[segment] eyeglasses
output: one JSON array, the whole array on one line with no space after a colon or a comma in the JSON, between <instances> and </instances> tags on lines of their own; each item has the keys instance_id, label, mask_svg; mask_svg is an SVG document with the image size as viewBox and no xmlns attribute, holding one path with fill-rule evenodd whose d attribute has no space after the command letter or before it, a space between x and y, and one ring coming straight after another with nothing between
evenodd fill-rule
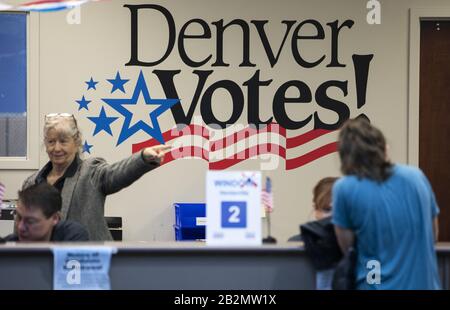
<instances>
[{"instance_id":1,"label":"eyeglasses","mask_svg":"<svg viewBox=\"0 0 450 310\"><path fill-rule=\"evenodd\" d=\"M45 121L48 121L52 119L59 118L70 118L75 122L73 123L77 124L77 122L73 114L65 113L51 113L46 115L45 116Z\"/></svg>"},{"instance_id":2,"label":"eyeglasses","mask_svg":"<svg viewBox=\"0 0 450 310\"><path fill-rule=\"evenodd\" d=\"M45 119L47 119L59 117L70 117L74 118L73 114L65 113L51 113L46 115L45 114Z\"/></svg>"}]
</instances>

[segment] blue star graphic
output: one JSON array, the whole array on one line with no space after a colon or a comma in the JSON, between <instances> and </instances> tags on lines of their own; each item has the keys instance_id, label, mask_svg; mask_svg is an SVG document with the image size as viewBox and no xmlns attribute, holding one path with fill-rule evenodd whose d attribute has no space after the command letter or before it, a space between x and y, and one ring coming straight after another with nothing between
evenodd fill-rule
<instances>
[{"instance_id":1,"label":"blue star graphic","mask_svg":"<svg viewBox=\"0 0 450 310\"><path fill-rule=\"evenodd\" d=\"M94 145L89 145L87 142L87 140L85 140L85 144L84 142L82 153L88 152L87 153L91 154L90 151L90 150L93 146Z\"/></svg>"},{"instance_id":2,"label":"blue star graphic","mask_svg":"<svg viewBox=\"0 0 450 310\"><path fill-rule=\"evenodd\" d=\"M133 93L132 98L126 99L102 99L103 101L125 117L125 118L117 144L118 145L140 130L142 130L164 145L164 141L157 118L158 117L177 103L179 103L179 99L151 99L142 70L141 71ZM122 105L136 105L140 94L142 94L146 105L160 105L149 114L151 124L155 127L152 127L143 121L140 120L130 127L130 122L133 114Z\"/></svg>"},{"instance_id":3,"label":"blue star graphic","mask_svg":"<svg viewBox=\"0 0 450 310\"><path fill-rule=\"evenodd\" d=\"M107 117L103 106L98 117L86 117L90 120L96 125L95 128L93 135L94 136L101 131L105 131L113 137L112 132L110 126L118 117Z\"/></svg>"},{"instance_id":4,"label":"blue star graphic","mask_svg":"<svg viewBox=\"0 0 450 310\"><path fill-rule=\"evenodd\" d=\"M111 93L118 89L124 93L125 93L124 87L125 86L123 85L129 81L129 79L122 79L120 75L119 71L117 71L115 79L107 79L107 81L111 83L113 87L112 88Z\"/></svg>"},{"instance_id":5,"label":"blue star graphic","mask_svg":"<svg viewBox=\"0 0 450 310\"><path fill-rule=\"evenodd\" d=\"M90 81L85 81L85 82L88 86L87 90L91 89L91 88L95 90L96 90L96 84L100 83L98 81L94 81L92 77L91 76Z\"/></svg>"},{"instance_id":6,"label":"blue star graphic","mask_svg":"<svg viewBox=\"0 0 450 310\"><path fill-rule=\"evenodd\" d=\"M85 96L83 95L81 100L76 100L76 101L79 105L78 111L84 108L87 110L89 110L88 107L88 105L91 101L85 99Z\"/></svg>"}]
</instances>

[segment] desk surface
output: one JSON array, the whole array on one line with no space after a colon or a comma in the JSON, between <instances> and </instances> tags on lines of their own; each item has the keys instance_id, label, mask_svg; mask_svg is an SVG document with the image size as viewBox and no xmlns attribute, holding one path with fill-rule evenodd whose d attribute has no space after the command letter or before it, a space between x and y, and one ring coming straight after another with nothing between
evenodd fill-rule
<instances>
[{"instance_id":1,"label":"desk surface","mask_svg":"<svg viewBox=\"0 0 450 310\"><path fill-rule=\"evenodd\" d=\"M109 246L117 249L117 253L112 256L110 275L112 289L160 289L177 290L181 289L202 290L271 290L294 289L315 289L315 271L303 248L301 243L290 243L275 245L265 245L253 247L211 247L202 242L106 242L104 243L28 243L9 243L0 245L0 289L52 289L53 273L53 257L51 249L56 246L61 247L88 247ZM449 288L450 268L450 243L439 243L437 249L439 266L443 288Z\"/></svg>"},{"instance_id":2,"label":"desk surface","mask_svg":"<svg viewBox=\"0 0 450 310\"><path fill-rule=\"evenodd\" d=\"M0 246L0 289L52 289L53 261L52 248L56 246L67 247L87 247L109 246L117 248L117 253L112 256L110 272L111 288L116 289L162 289L177 290L181 289L204 290L241 290L315 289L315 272L300 243L280 245L266 245L254 247L210 247L201 242L154 243L134 242L129 243L107 242L106 243L36 244L10 243Z\"/></svg>"},{"instance_id":3,"label":"desk surface","mask_svg":"<svg viewBox=\"0 0 450 310\"><path fill-rule=\"evenodd\" d=\"M275 244L264 244L260 246L209 246L204 242L190 242L186 241L180 242L128 241L121 242L111 241L107 242L69 242L35 243L15 242L11 242L0 244L0 252L11 251L45 251L50 250L55 247L89 247L108 246L116 248L121 251L205 251L212 251L225 252L229 251L242 252L242 251L263 252L269 251L280 252L292 251L297 252L304 252L303 242L290 242ZM436 244L436 252L450 252L450 242L441 242Z\"/></svg>"},{"instance_id":4,"label":"desk surface","mask_svg":"<svg viewBox=\"0 0 450 310\"><path fill-rule=\"evenodd\" d=\"M121 251L176 251L209 251L226 252L230 251L239 252L261 252L272 251L276 252L297 251L303 251L303 242L289 242L282 244L264 244L260 246L209 246L204 242L199 241L197 242L159 242L137 241L118 242L110 241L108 242L69 242L32 243L18 242L9 242L4 244L0 244L0 252L11 251L45 251L50 250L55 247L95 247L104 246L113 247Z\"/></svg>"}]
</instances>

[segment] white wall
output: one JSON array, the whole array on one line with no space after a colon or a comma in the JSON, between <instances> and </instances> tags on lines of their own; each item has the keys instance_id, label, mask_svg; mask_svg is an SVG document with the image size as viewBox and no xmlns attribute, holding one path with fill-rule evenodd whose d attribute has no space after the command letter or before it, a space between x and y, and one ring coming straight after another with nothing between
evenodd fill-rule
<instances>
[{"instance_id":1,"label":"white wall","mask_svg":"<svg viewBox=\"0 0 450 310\"><path fill-rule=\"evenodd\" d=\"M177 76L176 83L182 103L186 110L197 82L191 68L180 61L176 46L167 60L156 67L141 68L123 66L130 59L130 12L122 5L128 3L158 3L168 9L174 17L178 33L182 24L193 18L205 19L213 31L212 39L189 45L190 56L199 59L212 52L214 60L215 36L211 22L223 19L228 22L235 18L269 20L266 30L273 46L279 46L284 28L280 21L290 19L295 20L316 19L325 27L325 40L317 42L302 42L305 58L314 59L325 53L328 58L319 66L310 70L300 67L292 59L289 37L278 63L273 69L269 66L255 30L251 31L251 56L256 68L238 68L242 54L241 37L237 30L226 36L224 58L232 65L228 68L210 67L211 61L199 70L216 70L207 82L206 87L220 79L230 79L240 84L250 78L257 69L261 70L261 79L273 79L272 84L261 92L261 118L271 116L271 99L278 86L288 80L303 80L314 92L319 84L329 79L348 80L348 96L344 98L339 92L330 91L330 95L345 102L350 107L353 117L364 111L385 133L390 146L391 157L397 162L407 162L407 121L409 13L410 8L429 7L450 8L449 0L382 0L382 25L367 25L365 1L357 0L327 1L323 0L299 1L224 1L191 0L187 1L112 1L87 4L81 8L81 25L69 25L66 21L66 12L40 14L39 31L39 96L40 129L44 115L50 112L68 111L75 114L86 138L94 146L91 156L105 157L111 163L131 154L131 144L150 138L141 132L115 148L121 122L117 121L111 126L115 139L103 133L92 138L93 124L85 117L98 115L101 105L100 99L109 96L110 84L105 81L114 77L117 70L125 77L132 80L126 86L129 95L140 70L144 72L152 97L165 98L159 81L151 72L155 69L168 70L181 69L182 73ZM171 204L178 201L204 201L206 162L193 159L175 161L146 175L132 186L108 198L106 214L122 216L124 220L124 236L126 240L172 240L174 216ZM262 171L273 178L276 208L273 214L273 235L281 241L298 232L298 224L311 219L311 192L314 185L322 177L339 175L339 160L336 152L295 170L285 171L283 164L275 171ZM148 14L139 24L140 30L148 36L140 38L140 52L147 57L158 57L167 39L167 28L161 16ZM357 112L352 54L375 54L370 69L366 105ZM340 62L347 64L347 68L328 68L330 49L330 29L324 24L337 20L341 22L347 19L355 20L354 28L342 30L339 42ZM14 198L22 182L32 171L1 170L0 178L7 187L6 197ZM335 121L335 114L320 108L314 103L307 105L289 105L290 117L300 119L315 111L330 122ZM214 97L218 115L224 117L230 113L229 98L221 93ZM94 98L89 111L77 111L76 101L83 95ZM100 82L97 93L86 92L85 82L92 76ZM167 113L159 119L162 131L170 129L174 124L171 114ZM258 169L258 161L250 160L236 165L232 169ZM307 128L287 133L292 136L312 129L312 123ZM40 165L44 165L47 160L46 154L41 146ZM298 151L298 155L319 145L319 141ZM112 108L105 108L108 114L119 116ZM245 108L240 120L245 124L246 114ZM199 116L199 106L194 114Z\"/></svg>"}]
</instances>

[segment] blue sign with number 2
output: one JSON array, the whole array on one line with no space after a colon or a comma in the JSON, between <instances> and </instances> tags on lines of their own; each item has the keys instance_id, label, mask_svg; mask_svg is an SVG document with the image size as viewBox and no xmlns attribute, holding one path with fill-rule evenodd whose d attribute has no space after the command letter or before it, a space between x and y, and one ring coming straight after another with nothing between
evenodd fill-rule
<instances>
[{"instance_id":1,"label":"blue sign with number 2","mask_svg":"<svg viewBox=\"0 0 450 310\"><path fill-rule=\"evenodd\" d=\"M223 201L221 204L221 223L223 228L247 228L247 203L244 201Z\"/></svg>"}]
</instances>

